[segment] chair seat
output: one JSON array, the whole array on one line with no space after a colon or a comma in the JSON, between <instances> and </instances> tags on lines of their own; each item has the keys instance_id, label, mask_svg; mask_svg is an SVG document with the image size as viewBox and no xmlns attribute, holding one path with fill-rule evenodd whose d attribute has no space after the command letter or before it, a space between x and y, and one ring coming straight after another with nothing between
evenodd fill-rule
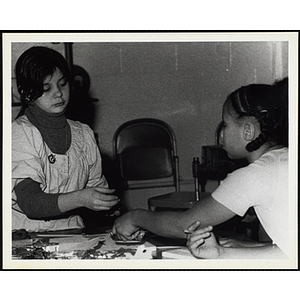
<instances>
[{"instance_id":1,"label":"chair seat","mask_svg":"<svg viewBox=\"0 0 300 300\"><path fill-rule=\"evenodd\" d=\"M185 210L190 208L197 202L195 199L195 192L186 191L182 191L180 192L174 192L149 198L148 200L148 204L149 210L154 211L160 209L160 210L165 209L163 210L167 209L171 210L174 209ZM208 196L212 193L206 192L201 192L200 195L200 200Z\"/></svg>"},{"instance_id":2,"label":"chair seat","mask_svg":"<svg viewBox=\"0 0 300 300\"><path fill-rule=\"evenodd\" d=\"M170 189L164 190L165 193L171 190L180 191L179 174L179 159L177 155L177 147L175 134L173 130L168 124L161 120L150 118L142 118L128 121L119 126L114 135L113 140L113 159L117 168L120 189L124 192L128 190L135 190L144 189L146 192L148 189L174 187L174 189ZM146 203L148 196L154 193L149 193L144 199ZM128 203L127 209L132 205ZM147 203L143 204L147 207Z\"/></svg>"}]
</instances>

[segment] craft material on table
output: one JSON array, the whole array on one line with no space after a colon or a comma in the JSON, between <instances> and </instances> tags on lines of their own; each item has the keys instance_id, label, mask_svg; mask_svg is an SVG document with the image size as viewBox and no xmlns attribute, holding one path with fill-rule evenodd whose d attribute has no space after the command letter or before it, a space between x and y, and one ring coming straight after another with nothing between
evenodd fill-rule
<instances>
[{"instance_id":1,"label":"craft material on table","mask_svg":"<svg viewBox=\"0 0 300 300\"><path fill-rule=\"evenodd\" d=\"M166 258L177 259L189 259L193 257L185 246L156 246L146 240L140 241L140 243L126 243L120 244L112 238L110 231L106 231L108 232L96 234L74 233L35 233L32 238L21 239L12 241L12 253L13 259L162 259Z\"/></svg>"}]
</instances>

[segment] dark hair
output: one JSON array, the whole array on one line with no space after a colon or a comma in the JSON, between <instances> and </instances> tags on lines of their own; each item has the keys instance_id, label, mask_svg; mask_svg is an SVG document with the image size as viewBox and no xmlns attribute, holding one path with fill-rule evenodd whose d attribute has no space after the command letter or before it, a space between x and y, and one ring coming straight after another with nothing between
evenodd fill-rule
<instances>
[{"instance_id":1,"label":"dark hair","mask_svg":"<svg viewBox=\"0 0 300 300\"><path fill-rule=\"evenodd\" d=\"M247 116L254 116L259 122L261 131L260 135L246 146L246 149L250 152L254 151L260 148L260 146L267 142L288 147L288 78L284 78L283 80L276 82L272 85L262 84L254 84L242 87L234 92L227 98L226 103L230 102L237 116L237 120Z\"/></svg>"},{"instance_id":2,"label":"dark hair","mask_svg":"<svg viewBox=\"0 0 300 300\"><path fill-rule=\"evenodd\" d=\"M23 107L19 115L23 114L25 109L29 104L33 102L43 94L43 84L44 80L47 76L52 75L56 68L60 70L63 74L67 81L72 85L72 77L67 63L64 57L58 52L52 49L46 47L36 46L37 47L32 47L25 51L19 58L16 64L15 70L16 74L17 87L21 97L21 102Z\"/></svg>"}]
</instances>

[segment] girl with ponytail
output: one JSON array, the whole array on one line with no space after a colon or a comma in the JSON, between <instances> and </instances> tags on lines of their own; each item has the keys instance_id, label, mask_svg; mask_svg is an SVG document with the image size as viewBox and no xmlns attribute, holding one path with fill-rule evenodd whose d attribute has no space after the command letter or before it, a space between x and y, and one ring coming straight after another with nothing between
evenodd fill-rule
<instances>
[{"instance_id":1,"label":"girl with ponytail","mask_svg":"<svg viewBox=\"0 0 300 300\"><path fill-rule=\"evenodd\" d=\"M139 209L127 213L115 221L113 232L123 239L132 239L141 228L166 237L187 238L187 245L192 254L198 258L287 258L289 253L288 203L289 205L288 180L288 79L286 78L272 85L262 84L254 84L242 87L230 94L223 105L223 126L221 134L221 139L229 157L233 159L247 159L250 164L245 167L235 170L227 176L210 196L196 203L189 210L182 212L151 212ZM213 232L213 226L220 224L237 215L243 217L249 208L253 208L262 226L272 242L265 242L261 240L248 242L234 239L221 239L217 240Z\"/></svg>"}]
</instances>

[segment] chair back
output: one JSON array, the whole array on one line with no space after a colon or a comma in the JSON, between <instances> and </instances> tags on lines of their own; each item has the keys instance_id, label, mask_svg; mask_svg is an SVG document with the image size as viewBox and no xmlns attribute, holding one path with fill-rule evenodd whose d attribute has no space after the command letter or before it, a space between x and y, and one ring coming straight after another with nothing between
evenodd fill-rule
<instances>
[{"instance_id":1,"label":"chair back","mask_svg":"<svg viewBox=\"0 0 300 300\"><path fill-rule=\"evenodd\" d=\"M202 176L206 177L204 181L208 179L213 180L223 180L227 175L229 173L237 169L248 165L248 162L244 159L230 159L227 154L222 145L223 141L223 120L217 126L215 133L215 139L216 145L208 145L202 146L202 161L201 165L202 169Z\"/></svg>"},{"instance_id":2,"label":"chair back","mask_svg":"<svg viewBox=\"0 0 300 300\"><path fill-rule=\"evenodd\" d=\"M177 192L179 190L178 163L176 140L175 135L171 127L163 121L149 118L142 118L129 121L121 125L114 134L113 143L114 161L116 162L122 180L126 189L137 188L155 187L160 186L174 186Z\"/></svg>"}]
</instances>

